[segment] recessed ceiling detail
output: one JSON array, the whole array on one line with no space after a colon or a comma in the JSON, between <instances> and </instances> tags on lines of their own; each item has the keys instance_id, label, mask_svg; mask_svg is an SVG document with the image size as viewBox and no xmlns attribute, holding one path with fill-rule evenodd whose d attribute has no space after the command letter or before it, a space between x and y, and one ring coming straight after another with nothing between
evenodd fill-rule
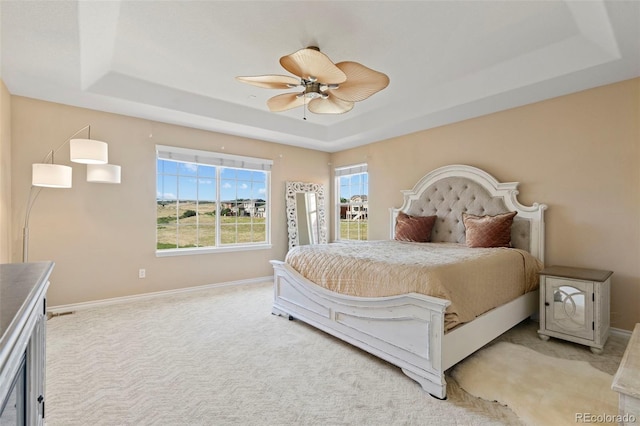
<instances>
[{"instance_id":1,"label":"recessed ceiling detail","mask_svg":"<svg viewBox=\"0 0 640 426\"><path fill-rule=\"evenodd\" d=\"M97 2L35 0L31 1L5 0L0 1L0 76L11 94L213 131L333 152L548 99L640 76L640 1L517 1L466 2L252 1L249 15L246 2L122 1ZM301 68L319 54L327 58L329 68L346 75L346 81L326 79L320 71ZM356 98L345 92L363 69L367 80L374 81L372 95L358 87ZM273 75L241 85L234 81L235 76L251 76L258 72ZM255 83L282 85L283 93L257 88ZM275 59L289 52L282 64L291 76L273 77L285 73ZM301 121L301 106L306 104L311 114ZM320 46L323 53L305 47Z\"/></svg>"}]
</instances>

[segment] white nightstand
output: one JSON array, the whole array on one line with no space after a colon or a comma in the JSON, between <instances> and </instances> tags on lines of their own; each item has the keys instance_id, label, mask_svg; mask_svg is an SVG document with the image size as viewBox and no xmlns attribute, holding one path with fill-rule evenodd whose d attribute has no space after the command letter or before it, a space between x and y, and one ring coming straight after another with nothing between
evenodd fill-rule
<instances>
[{"instance_id":1,"label":"white nightstand","mask_svg":"<svg viewBox=\"0 0 640 426\"><path fill-rule=\"evenodd\" d=\"M559 266L550 266L540 272L540 328L538 332L541 339L548 340L550 336L590 346L592 353L601 354L609 332L610 320L610 278L613 272L609 271Z\"/></svg>"}]
</instances>

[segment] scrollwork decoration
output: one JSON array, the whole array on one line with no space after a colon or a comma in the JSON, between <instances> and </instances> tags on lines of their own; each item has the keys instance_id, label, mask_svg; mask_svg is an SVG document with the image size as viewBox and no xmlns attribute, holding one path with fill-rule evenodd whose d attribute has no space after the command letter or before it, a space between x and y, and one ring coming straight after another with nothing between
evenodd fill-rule
<instances>
[{"instance_id":1,"label":"scrollwork decoration","mask_svg":"<svg viewBox=\"0 0 640 426\"><path fill-rule=\"evenodd\" d=\"M299 245L299 236L296 193L312 193L316 194L316 198L318 219L318 243L322 244L327 242L326 217L325 211L324 188L322 184L299 182L286 182L286 209L289 249Z\"/></svg>"}]
</instances>

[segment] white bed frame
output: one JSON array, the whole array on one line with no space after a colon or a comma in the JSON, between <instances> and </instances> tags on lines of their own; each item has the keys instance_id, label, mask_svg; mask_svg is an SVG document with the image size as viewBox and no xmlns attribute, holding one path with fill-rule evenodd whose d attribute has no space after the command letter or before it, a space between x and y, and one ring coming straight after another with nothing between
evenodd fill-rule
<instances>
[{"instance_id":1,"label":"white bed frame","mask_svg":"<svg viewBox=\"0 0 640 426\"><path fill-rule=\"evenodd\" d=\"M489 342L536 312L539 304L538 291L530 292L444 334L444 313L450 301L414 293L391 297L367 298L348 296L329 291L312 283L283 262L274 260L274 301L272 313L298 319L339 338L401 368L405 374L418 382L425 391L438 398L446 398L445 371ZM500 198L504 209L518 212L517 218L528 222L527 248L537 258L544 262L544 212L546 205L537 203L528 207L522 205L516 200L518 182L500 183L488 173L474 167L463 165L453 165L437 169L424 176L412 190L404 191L404 204L398 209L391 209L390 227L392 239L398 211L409 212L431 186L447 178L464 178L476 183L486 190L491 198Z\"/></svg>"}]
</instances>

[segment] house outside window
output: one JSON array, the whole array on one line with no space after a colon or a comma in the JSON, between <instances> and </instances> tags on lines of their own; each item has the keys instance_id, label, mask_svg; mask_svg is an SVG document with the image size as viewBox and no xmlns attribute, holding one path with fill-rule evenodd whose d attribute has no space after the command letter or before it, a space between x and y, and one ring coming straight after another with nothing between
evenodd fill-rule
<instances>
[{"instance_id":1,"label":"house outside window","mask_svg":"<svg viewBox=\"0 0 640 426\"><path fill-rule=\"evenodd\" d=\"M157 181L156 212L156 255L163 256L264 248L270 248L270 178L271 160L231 155L205 151L156 145Z\"/></svg>"},{"instance_id":2,"label":"house outside window","mask_svg":"<svg viewBox=\"0 0 640 426\"><path fill-rule=\"evenodd\" d=\"M336 240L368 240L368 173L366 164L360 164L351 166L336 168L335 172L336 202L336 216L339 220L336 221Z\"/></svg>"}]
</instances>

